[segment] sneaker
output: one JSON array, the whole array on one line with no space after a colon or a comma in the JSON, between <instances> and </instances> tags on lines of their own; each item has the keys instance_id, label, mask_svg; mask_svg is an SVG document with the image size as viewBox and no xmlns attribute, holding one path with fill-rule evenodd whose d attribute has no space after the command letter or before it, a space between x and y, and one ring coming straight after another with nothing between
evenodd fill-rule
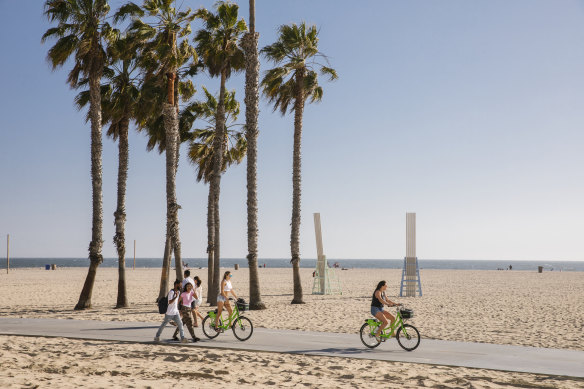
<instances>
[{"instance_id":1,"label":"sneaker","mask_svg":"<svg viewBox=\"0 0 584 389\"><path fill-rule=\"evenodd\" d=\"M159 337L155 337L154 340L154 342L160 342L160 338Z\"/></svg>"},{"instance_id":2,"label":"sneaker","mask_svg":"<svg viewBox=\"0 0 584 389\"><path fill-rule=\"evenodd\" d=\"M199 338L195 336L196 337L191 338L193 339L193 342L197 342L200 341L200 338Z\"/></svg>"},{"instance_id":3,"label":"sneaker","mask_svg":"<svg viewBox=\"0 0 584 389\"><path fill-rule=\"evenodd\" d=\"M179 339L175 334L172 339L175 341L179 341Z\"/></svg>"},{"instance_id":4,"label":"sneaker","mask_svg":"<svg viewBox=\"0 0 584 389\"><path fill-rule=\"evenodd\" d=\"M183 343L188 343L188 339L186 338L182 338L180 342Z\"/></svg>"}]
</instances>

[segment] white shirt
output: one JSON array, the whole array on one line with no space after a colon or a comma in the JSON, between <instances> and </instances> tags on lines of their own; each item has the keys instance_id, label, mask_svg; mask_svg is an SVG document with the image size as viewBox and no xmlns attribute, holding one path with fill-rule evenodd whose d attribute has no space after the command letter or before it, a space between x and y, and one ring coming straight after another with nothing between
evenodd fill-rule
<instances>
[{"instance_id":1,"label":"white shirt","mask_svg":"<svg viewBox=\"0 0 584 389\"><path fill-rule=\"evenodd\" d=\"M232 286L231 281L226 281L224 287L224 291L227 292L231 291L233 289Z\"/></svg>"},{"instance_id":2,"label":"white shirt","mask_svg":"<svg viewBox=\"0 0 584 389\"><path fill-rule=\"evenodd\" d=\"M195 289L195 292L197 296L197 302L194 304L198 305L201 305L203 300L203 290L202 286L200 286Z\"/></svg>"},{"instance_id":3,"label":"white shirt","mask_svg":"<svg viewBox=\"0 0 584 389\"><path fill-rule=\"evenodd\" d=\"M188 283L192 284L194 290L196 286L193 279L191 277L187 277L182 280L181 290L184 290L185 285Z\"/></svg>"},{"instance_id":4,"label":"white shirt","mask_svg":"<svg viewBox=\"0 0 584 389\"><path fill-rule=\"evenodd\" d=\"M170 301L175 297L175 293L173 289L169 291L168 296L168 303L169 301L168 307L166 313L166 315L177 315L179 314L178 305L178 298L173 301L172 304Z\"/></svg>"}]
</instances>

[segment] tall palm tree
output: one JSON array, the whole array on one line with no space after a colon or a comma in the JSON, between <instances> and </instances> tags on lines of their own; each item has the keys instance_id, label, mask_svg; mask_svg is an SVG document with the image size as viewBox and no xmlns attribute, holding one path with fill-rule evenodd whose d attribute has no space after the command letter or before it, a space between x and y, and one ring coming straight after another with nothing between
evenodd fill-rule
<instances>
[{"instance_id":1,"label":"tall palm tree","mask_svg":"<svg viewBox=\"0 0 584 389\"><path fill-rule=\"evenodd\" d=\"M113 240L118 254L118 290L116 308L124 308L128 307L125 271L125 223L126 219L125 206L129 153L128 135L130 122L135 119L135 113L137 109L140 95L140 76L136 61L136 51L129 39L126 37L112 41L109 45L107 51L110 64L104 71L104 77L108 83L101 86L102 110L102 124L109 124L107 135L118 141L118 159L117 206L114 214L116 230ZM89 91L83 91L76 98L77 105L81 110L89 101ZM84 85L84 79L79 85Z\"/></svg>"},{"instance_id":2,"label":"tall palm tree","mask_svg":"<svg viewBox=\"0 0 584 389\"><path fill-rule=\"evenodd\" d=\"M241 45L245 53L246 67L245 97L246 115L246 138L248 146L247 159L247 214L248 264L250 276L250 309L255 310L265 309L266 307L261 298L258 268L258 230L257 215L258 211L257 200L257 146L258 128L259 72L258 45L259 34L255 30L255 0L249 0L249 31L243 36Z\"/></svg>"},{"instance_id":3,"label":"tall palm tree","mask_svg":"<svg viewBox=\"0 0 584 389\"><path fill-rule=\"evenodd\" d=\"M139 124L142 128L163 125L166 156L166 177L167 211L166 239L159 295L160 299L167 293L171 252L174 252L177 278L182 279L183 274L179 230L178 212L180 208L176 196L176 174L180 141L178 130L178 96L180 87L178 71L181 61L188 59L196 60L196 55L188 43L188 36L191 32L190 24L196 16L189 9L182 11L173 7L174 0L144 0L142 7L130 2L120 8L115 16L114 21L122 21L129 17L133 18L128 29L133 39L140 42L139 63L146 71L141 108L138 114L141 118ZM187 37L179 44L176 39ZM166 82L166 93L161 91ZM163 101L160 96L166 97ZM148 20L142 20L146 16Z\"/></svg>"},{"instance_id":4,"label":"tall palm tree","mask_svg":"<svg viewBox=\"0 0 584 389\"><path fill-rule=\"evenodd\" d=\"M261 83L263 93L274 106L274 111L279 110L281 114L285 115L290 105L290 112L294 111L293 182L293 196L291 234L291 262L293 266L293 275L294 293L293 304L304 304L300 278L299 267L300 258L299 245L301 186L301 144L303 112L306 100L310 98L310 102L317 102L321 100L323 95L322 87L318 84L317 70L323 75L328 76L331 81L337 79L337 74L335 70L316 61L317 58L327 58L318 51L318 31L315 25L307 27L303 21L300 25L293 24L280 26L278 40L271 45L267 46L261 50L265 57L273 62L277 67L267 71Z\"/></svg>"},{"instance_id":5,"label":"tall palm tree","mask_svg":"<svg viewBox=\"0 0 584 389\"><path fill-rule=\"evenodd\" d=\"M206 100L190 103L180 114L180 133L189 133L190 142L188 155L191 162L196 168L197 174L197 182L203 181L210 184L213 170L213 147L215 136L215 124L218 101L204 86L203 89ZM225 103L226 120L225 124L223 145L224 155L222 161L222 173L232 164L239 164L245 155L247 148L247 143L242 132L232 128L241 126L235 123L239 114L239 104L235 98L235 91L226 92ZM208 248L213 246L214 227L213 196L209 188L207 218L208 240ZM208 279L213 280L213 259L211 250L208 250ZM207 302L210 302L210 297L214 292L212 282L208 282ZM193 123L198 120L206 124L203 128L191 130Z\"/></svg>"},{"instance_id":6,"label":"tall palm tree","mask_svg":"<svg viewBox=\"0 0 584 389\"><path fill-rule=\"evenodd\" d=\"M73 58L74 65L68 76L68 82L72 88L76 87L80 76L87 77L89 81L90 104L89 111L91 126L91 168L92 190L92 238L89 245L89 257L90 263L88 273L78 301L75 307L76 310L91 308L91 297L97 269L103 260L102 251L103 241L102 234L103 216L102 193L102 130L100 84L106 56L104 48L105 40L108 36L117 33L105 21L110 9L107 0L47 0L44 5L44 13L50 22L56 22L57 26L47 30L42 38L42 43L52 37L58 40L48 52L47 58L53 69L63 66L69 58Z\"/></svg>"},{"instance_id":7,"label":"tall palm tree","mask_svg":"<svg viewBox=\"0 0 584 389\"><path fill-rule=\"evenodd\" d=\"M219 292L220 262L220 234L219 203L221 172L223 153L223 133L225 122L225 109L226 81L233 72L241 71L244 67L244 54L238 44L240 37L247 29L244 19L238 19L238 7L235 3L219 1L216 5L216 14L204 9L199 9L196 14L204 21L205 27L196 34L195 39L197 46L197 52L201 57L211 77L220 77L220 90L215 125L216 136L214 141L213 170L210 185L213 201L213 244L209 249L213 251L213 291L209 296L210 304L215 305L217 296Z\"/></svg>"}]
</instances>

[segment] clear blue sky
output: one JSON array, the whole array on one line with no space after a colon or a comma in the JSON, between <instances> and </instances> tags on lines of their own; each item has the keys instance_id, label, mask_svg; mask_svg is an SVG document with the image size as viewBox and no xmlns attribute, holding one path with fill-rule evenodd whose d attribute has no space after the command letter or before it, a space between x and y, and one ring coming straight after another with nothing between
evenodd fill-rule
<instances>
[{"instance_id":1,"label":"clear blue sky","mask_svg":"<svg viewBox=\"0 0 584 389\"><path fill-rule=\"evenodd\" d=\"M320 27L320 47L341 77L334 83L323 82L325 93L322 103L307 106L304 119L301 254L305 259L316 257L312 212L321 212L325 253L330 258L402 258L405 254L405 212L418 212L418 258L583 260L584 201L584 1L569 0L397 1L256 1L260 47L275 41L277 25L305 20ZM0 255L4 255L6 234L11 234L11 255L17 257L86 257L91 234L90 129L73 105L74 92L64 83L70 66L52 73L44 58L51 44L41 45L40 38L49 25L42 15L43 1L0 0L0 73L2 77L0 99ZM262 99L259 123L259 256L265 258L289 258L293 116L280 117ZM162 257L165 231L165 156L146 151L146 137L133 131L130 138L130 165L127 198L127 235L130 257L132 240L138 240L138 257ZM187 163L183 146L177 182L183 257L205 257L207 186L195 182L194 168ZM247 254L245 163L226 172L221 184L222 256L243 257ZM118 146L104 137L104 257L115 257L113 242ZM243 101L243 73L227 82ZM219 80L200 76L193 81L217 92ZM186 7L212 6L213 1L183 1ZM240 2L242 16L248 18L247 1ZM122 3L111 0L113 10ZM262 72L270 65L262 60Z\"/></svg>"}]
</instances>

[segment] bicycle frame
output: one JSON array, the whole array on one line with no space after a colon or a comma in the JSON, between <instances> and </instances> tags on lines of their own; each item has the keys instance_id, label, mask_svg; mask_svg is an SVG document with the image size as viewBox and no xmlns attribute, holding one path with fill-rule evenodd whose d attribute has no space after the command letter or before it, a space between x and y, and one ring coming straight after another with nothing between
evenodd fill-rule
<instances>
[{"instance_id":1,"label":"bicycle frame","mask_svg":"<svg viewBox=\"0 0 584 389\"><path fill-rule=\"evenodd\" d=\"M404 322L398 308L394 322L386 327L380 334L380 337L385 338L391 338L395 334L395 330L401 327L403 332L407 337L407 332L404 326ZM369 319L367 321L371 329L372 336L376 330L381 324L381 322L375 318Z\"/></svg>"},{"instance_id":2,"label":"bicycle frame","mask_svg":"<svg viewBox=\"0 0 584 389\"><path fill-rule=\"evenodd\" d=\"M224 308L222 312L221 316L219 319L219 328L222 328L226 330L230 328L234 321L239 318L239 310L237 306L237 303L235 303L233 309L232 313L231 315L227 317L228 321L227 324L223 324L226 322L223 320L223 312L227 310ZM209 311L208 313L211 318L214 319L216 318L216 314L215 311Z\"/></svg>"}]
</instances>

